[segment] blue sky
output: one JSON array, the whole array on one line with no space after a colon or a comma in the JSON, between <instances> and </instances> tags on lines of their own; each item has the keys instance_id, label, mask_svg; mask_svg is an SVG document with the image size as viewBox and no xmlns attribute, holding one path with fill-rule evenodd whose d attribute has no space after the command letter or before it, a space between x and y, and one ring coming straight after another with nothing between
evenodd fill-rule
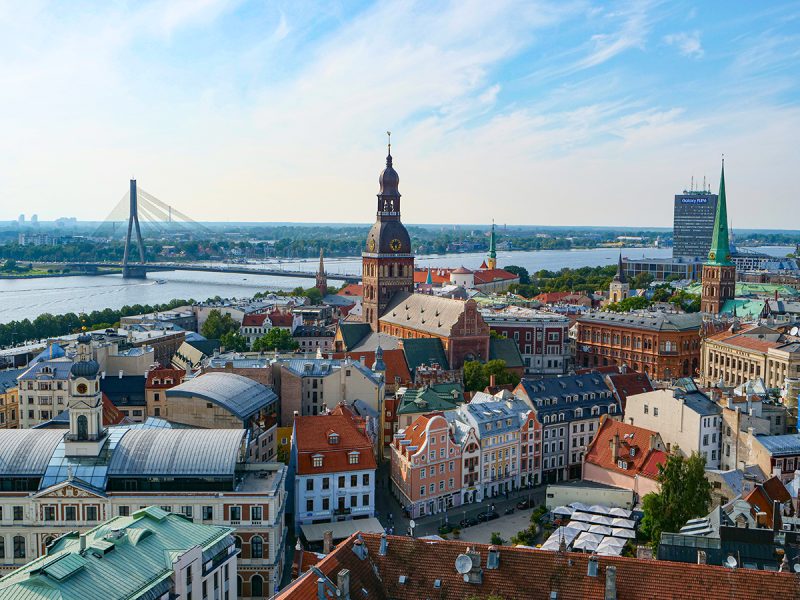
<instances>
[{"instance_id":1,"label":"blue sky","mask_svg":"<svg viewBox=\"0 0 800 600\"><path fill-rule=\"evenodd\" d=\"M0 219L37 211L43 220L69 214L84 219L103 219L125 192L128 178L135 175L144 189L200 220L315 221L369 222L374 212L377 175L385 158L385 130L393 130L395 165L401 175L404 221L411 222L670 226L673 195L705 175L716 190L721 155L725 153L729 210L734 226L800 228L795 167L800 126L800 2L563 1L357 2L259 2L239 0L175 0L171 2L0 2Z\"/></svg>"}]
</instances>

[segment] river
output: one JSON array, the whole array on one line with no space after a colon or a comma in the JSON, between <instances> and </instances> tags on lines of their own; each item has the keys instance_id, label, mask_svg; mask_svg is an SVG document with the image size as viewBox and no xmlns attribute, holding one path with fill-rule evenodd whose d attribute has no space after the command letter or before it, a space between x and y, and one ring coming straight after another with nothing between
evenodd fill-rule
<instances>
[{"instance_id":1,"label":"river","mask_svg":"<svg viewBox=\"0 0 800 600\"><path fill-rule=\"evenodd\" d=\"M311 275L308 279L268 276L229 274L209 272L162 272L150 274L147 280L123 280L121 275L89 276L31 279L0 279L0 323L27 318L32 319L43 313L89 312L106 308L119 308L125 305L163 303L175 298L202 300L213 296L232 297L248 297L260 291L290 289L300 286L308 287L314 284L313 274L317 266L317 259L282 261L279 266L288 270L308 270ZM614 264L620 251L612 247L586 250L507 251L498 252L498 265L520 265L532 272L542 269L553 270ZM423 267L458 267L477 268L485 258L485 253L467 253L451 255L417 256L416 265ZM331 258L324 261L329 274L341 273L358 274L361 269L361 258ZM641 248L623 248L623 256L631 258L662 258L671 256L671 249ZM788 247L765 247L753 249L778 256L784 256L794 248ZM269 262L269 267L274 268L276 262Z\"/></svg>"}]
</instances>

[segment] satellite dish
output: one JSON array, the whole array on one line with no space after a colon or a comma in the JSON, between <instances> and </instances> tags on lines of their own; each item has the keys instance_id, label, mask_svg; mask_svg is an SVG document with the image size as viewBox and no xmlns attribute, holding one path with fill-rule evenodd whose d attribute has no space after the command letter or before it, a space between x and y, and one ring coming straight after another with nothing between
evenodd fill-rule
<instances>
[{"instance_id":1,"label":"satellite dish","mask_svg":"<svg viewBox=\"0 0 800 600\"><path fill-rule=\"evenodd\" d=\"M472 567L472 559L468 555L464 554L459 554L455 561L455 567L457 572L461 574L465 574L469 573Z\"/></svg>"},{"instance_id":2,"label":"satellite dish","mask_svg":"<svg viewBox=\"0 0 800 600\"><path fill-rule=\"evenodd\" d=\"M793 568L793 571L796 573L800 573L800 563L796 563Z\"/></svg>"},{"instance_id":3,"label":"satellite dish","mask_svg":"<svg viewBox=\"0 0 800 600\"><path fill-rule=\"evenodd\" d=\"M464 574L463 577L463 581L467 583L469 582L469 576L468 574Z\"/></svg>"},{"instance_id":4,"label":"satellite dish","mask_svg":"<svg viewBox=\"0 0 800 600\"><path fill-rule=\"evenodd\" d=\"M790 335L796 336L800 332L800 328L796 326L790 330Z\"/></svg>"},{"instance_id":5,"label":"satellite dish","mask_svg":"<svg viewBox=\"0 0 800 600\"><path fill-rule=\"evenodd\" d=\"M726 566L727 566L732 569L737 567L737 562L734 556L730 555L726 560Z\"/></svg>"}]
</instances>

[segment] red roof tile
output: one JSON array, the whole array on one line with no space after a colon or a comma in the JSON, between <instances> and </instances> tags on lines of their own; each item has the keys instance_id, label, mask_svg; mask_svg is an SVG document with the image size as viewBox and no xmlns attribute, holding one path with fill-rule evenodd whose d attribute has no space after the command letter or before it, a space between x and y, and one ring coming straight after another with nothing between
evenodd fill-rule
<instances>
[{"instance_id":1,"label":"red roof tile","mask_svg":"<svg viewBox=\"0 0 800 600\"><path fill-rule=\"evenodd\" d=\"M242 326L263 327L264 321L268 319L268 315L264 313L250 313L244 315L242 322Z\"/></svg>"},{"instance_id":2,"label":"red roof tile","mask_svg":"<svg viewBox=\"0 0 800 600\"><path fill-rule=\"evenodd\" d=\"M347 569L350 573L350 594L352 598L407 600L462 600L468 598L488 598L491 594L507 600L545 600L556 597L560 600L605 600L608 568L614 567L616 575L616 600L797 600L799 595L797 575L748 569L731 569L717 566L621 557L594 556L598 566L597 576L588 576L589 554L568 552L563 553L503 546L498 547L498 569L487 569L489 546L453 540L428 540L388 535L385 555L380 554L380 536L376 534L360 534L360 538L352 536L338 545L334 551L319 562L316 567L336 585L338 572ZM317 575L310 571L277 595L278 600L317 600ZM456 557L467 552L469 546L478 554L482 571L482 583L468 583L455 569ZM353 550L357 543L367 548L363 559Z\"/></svg>"},{"instance_id":3,"label":"red roof tile","mask_svg":"<svg viewBox=\"0 0 800 600\"><path fill-rule=\"evenodd\" d=\"M182 381L187 371L181 369L163 368L161 369L153 369L147 373L146 389L167 389L179 385Z\"/></svg>"},{"instance_id":4,"label":"red roof tile","mask_svg":"<svg viewBox=\"0 0 800 600\"><path fill-rule=\"evenodd\" d=\"M273 327L291 327L293 323L294 318L292 314L288 312L272 311L268 316L271 323Z\"/></svg>"},{"instance_id":5,"label":"red roof tile","mask_svg":"<svg viewBox=\"0 0 800 600\"><path fill-rule=\"evenodd\" d=\"M628 396L643 393L654 391L652 384L646 374L636 372L618 373L610 373L608 377L612 384L613 389L620 401L624 412Z\"/></svg>"},{"instance_id":6,"label":"red roof tile","mask_svg":"<svg viewBox=\"0 0 800 600\"><path fill-rule=\"evenodd\" d=\"M341 296L350 296L363 297L363 284L348 284L341 289L337 294Z\"/></svg>"},{"instance_id":7,"label":"red roof tile","mask_svg":"<svg viewBox=\"0 0 800 600\"><path fill-rule=\"evenodd\" d=\"M343 414L328 414L330 415L299 416L294 419L295 440L298 454L297 474L328 473L376 468L376 463L371 442L359 429L351 416ZM350 464L348 454L355 449L360 452L358 464ZM322 467L313 467L312 455L323 455ZM338 443L334 444L329 442L329 433L338 434Z\"/></svg>"},{"instance_id":8,"label":"red roof tile","mask_svg":"<svg viewBox=\"0 0 800 600\"><path fill-rule=\"evenodd\" d=\"M450 283L450 271L447 269L431 269L431 277L432 283L437 285L448 284ZM418 268L414 273L414 284L425 284L428 276L428 269L419 270Z\"/></svg>"},{"instance_id":9,"label":"red roof tile","mask_svg":"<svg viewBox=\"0 0 800 600\"><path fill-rule=\"evenodd\" d=\"M655 479L658 473L657 466L666 462L667 455L664 451L650 448L651 436L658 436L656 432L619 421L604 416L601 420L600 428L587 450L584 461L607 470L625 474L631 477L640 474L651 479ZM612 442L616 439L618 444L616 459L612 451ZM624 469L617 464L619 460L625 461L626 467ZM631 457L631 448L635 452Z\"/></svg>"},{"instance_id":10,"label":"red roof tile","mask_svg":"<svg viewBox=\"0 0 800 600\"><path fill-rule=\"evenodd\" d=\"M487 269L474 272L475 284L489 283L496 281L508 281L518 279L520 276L502 269Z\"/></svg>"}]
</instances>

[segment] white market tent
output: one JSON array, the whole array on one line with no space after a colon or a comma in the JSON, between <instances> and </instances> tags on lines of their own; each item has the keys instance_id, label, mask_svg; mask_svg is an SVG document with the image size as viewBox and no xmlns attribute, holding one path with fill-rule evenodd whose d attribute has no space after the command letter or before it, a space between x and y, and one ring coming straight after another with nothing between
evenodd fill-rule
<instances>
[{"instance_id":1,"label":"white market tent","mask_svg":"<svg viewBox=\"0 0 800 600\"><path fill-rule=\"evenodd\" d=\"M562 527L564 526L556 528L550 536L540 548L544 550L551 550L555 551L559 550L562 539L567 547L569 547L581 532L570 527Z\"/></svg>"},{"instance_id":2,"label":"white market tent","mask_svg":"<svg viewBox=\"0 0 800 600\"><path fill-rule=\"evenodd\" d=\"M566 506L560 506L553 509L552 514L560 516L569 516L573 514L574 510L573 508Z\"/></svg>"},{"instance_id":3,"label":"white market tent","mask_svg":"<svg viewBox=\"0 0 800 600\"><path fill-rule=\"evenodd\" d=\"M573 549L580 549L590 551L594 551L603 539L603 536L586 532L582 532L578 537L573 544Z\"/></svg>"},{"instance_id":4,"label":"white market tent","mask_svg":"<svg viewBox=\"0 0 800 600\"><path fill-rule=\"evenodd\" d=\"M630 518L632 514L632 511L621 508L611 508L608 514L615 517Z\"/></svg>"},{"instance_id":5,"label":"white market tent","mask_svg":"<svg viewBox=\"0 0 800 600\"><path fill-rule=\"evenodd\" d=\"M607 536L612 535L612 528L604 525L591 525L589 529L589 533L597 534Z\"/></svg>"},{"instance_id":6,"label":"white market tent","mask_svg":"<svg viewBox=\"0 0 800 600\"><path fill-rule=\"evenodd\" d=\"M581 511L586 512L589 508L584 504L580 502L574 502L569 504L570 507L577 511Z\"/></svg>"},{"instance_id":7,"label":"white market tent","mask_svg":"<svg viewBox=\"0 0 800 600\"><path fill-rule=\"evenodd\" d=\"M603 515L610 515L610 508L602 505L593 505L589 507L587 511L593 513Z\"/></svg>"},{"instance_id":8,"label":"white market tent","mask_svg":"<svg viewBox=\"0 0 800 600\"><path fill-rule=\"evenodd\" d=\"M612 527L616 527L630 529L635 529L635 523L633 520L622 518L613 518L611 524Z\"/></svg>"},{"instance_id":9,"label":"white market tent","mask_svg":"<svg viewBox=\"0 0 800 600\"><path fill-rule=\"evenodd\" d=\"M616 538L620 538L635 539L636 535L635 531L631 529L617 528L612 528L612 535Z\"/></svg>"}]
</instances>

